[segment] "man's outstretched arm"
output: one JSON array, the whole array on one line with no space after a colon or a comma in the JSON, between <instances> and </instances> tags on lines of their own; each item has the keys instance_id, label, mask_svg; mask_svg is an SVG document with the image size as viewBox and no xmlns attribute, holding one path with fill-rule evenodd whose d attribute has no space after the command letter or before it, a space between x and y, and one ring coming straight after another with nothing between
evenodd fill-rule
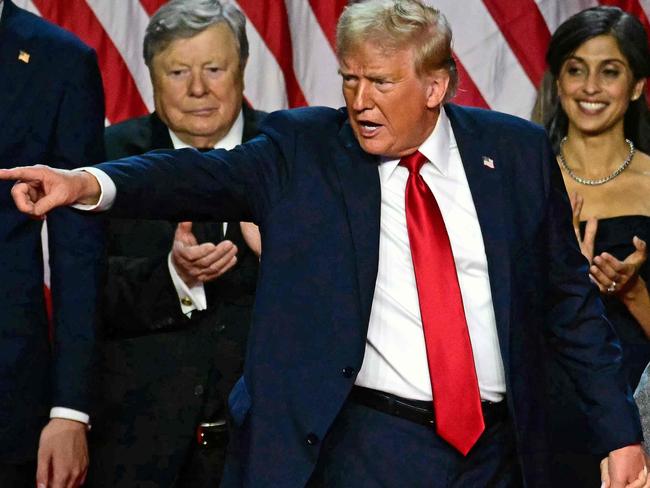
<instances>
[{"instance_id":1,"label":"man's outstretched arm","mask_svg":"<svg viewBox=\"0 0 650 488\"><path fill-rule=\"evenodd\" d=\"M0 168L0 180L17 180L12 190L12 196L17 207L21 212L37 218L42 218L51 210L57 207L78 204L92 205L97 203L101 195L101 188L96 178L86 171L73 171L57 169L42 165L37 165L29 167L19 167L5 170Z\"/></svg>"}]
</instances>

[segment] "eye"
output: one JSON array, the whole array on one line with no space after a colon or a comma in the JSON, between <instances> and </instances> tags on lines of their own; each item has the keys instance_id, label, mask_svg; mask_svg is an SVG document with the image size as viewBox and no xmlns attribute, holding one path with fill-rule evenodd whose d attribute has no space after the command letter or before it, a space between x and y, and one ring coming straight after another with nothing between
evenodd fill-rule
<instances>
[{"instance_id":1,"label":"eye","mask_svg":"<svg viewBox=\"0 0 650 488\"><path fill-rule=\"evenodd\" d=\"M184 69L174 69L169 71L168 72L168 76L174 79L179 79L184 77L188 72L188 70Z\"/></svg>"},{"instance_id":2,"label":"eye","mask_svg":"<svg viewBox=\"0 0 650 488\"><path fill-rule=\"evenodd\" d=\"M603 69L603 75L608 78L616 78L622 73L619 69L611 67L610 67Z\"/></svg>"},{"instance_id":3,"label":"eye","mask_svg":"<svg viewBox=\"0 0 650 488\"><path fill-rule=\"evenodd\" d=\"M341 73L341 75L344 85L349 86L353 86L357 83L358 79L356 76Z\"/></svg>"},{"instance_id":4,"label":"eye","mask_svg":"<svg viewBox=\"0 0 650 488\"><path fill-rule=\"evenodd\" d=\"M578 66L568 66L566 70L566 73L571 76L578 76L582 74L583 72L582 68Z\"/></svg>"}]
</instances>

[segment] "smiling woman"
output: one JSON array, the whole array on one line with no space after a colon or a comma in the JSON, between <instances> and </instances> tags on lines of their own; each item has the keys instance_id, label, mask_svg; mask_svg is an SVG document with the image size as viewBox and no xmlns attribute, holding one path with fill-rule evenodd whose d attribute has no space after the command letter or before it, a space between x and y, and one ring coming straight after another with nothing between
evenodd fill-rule
<instances>
[{"instance_id":1,"label":"smiling woman","mask_svg":"<svg viewBox=\"0 0 650 488\"><path fill-rule=\"evenodd\" d=\"M650 360L650 298L647 287L650 271L647 261L647 242L650 237L650 164L650 125L644 91L646 79L650 73L650 52L644 28L637 19L615 7L596 7L580 12L561 25L552 37L547 54L547 59L556 92L554 113L546 125L556 149L557 157L573 208L573 224L581 250L590 263L589 275L601 292L607 315L617 332L622 343L624 372L631 387L635 387L645 366ZM560 366L554 363L551 373L552 412L559 449L557 466L570 466L570 476L576 486L596 486L599 480L583 477L594 472L599 460L590 458L583 448L573 447L582 443L583 417L572 408L575 392ZM559 476L567 476L560 467ZM565 449L580 451L567 453Z\"/></svg>"},{"instance_id":2,"label":"smiling woman","mask_svg":"<svg viewBox=\"0 0 650 488\"><path fill-rule=\"evenodd\" d=\"M646 285L650 272L646 263L646 242L650 235L650 159L646 152L650 149L648 109L643 96L646 78L650 73L650 52L643 27L636 18L615 7L597 7L580 12L560 26L552 38L547 55L550 70L554 77L558 96L555 114L547 125L557 149L557 156L572 202L576 234L583 252L590 262L590 277L602 292L608 314L623 341L626 372L630 385L635 386L645 365L650 359L650 301Z\"/></svg>"}]
</instances>

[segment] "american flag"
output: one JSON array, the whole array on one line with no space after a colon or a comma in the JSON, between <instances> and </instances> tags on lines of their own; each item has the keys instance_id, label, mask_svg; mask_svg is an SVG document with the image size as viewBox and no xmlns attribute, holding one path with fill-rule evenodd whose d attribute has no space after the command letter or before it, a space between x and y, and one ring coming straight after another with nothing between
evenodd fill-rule
<instances>
[{"instance_id":1,"label":"american flag","mask_svg":"<svg viewBox=\"0 0 650 488\"><path fill-rule=\"evenodd\" d=\"M454 102L489 108L529 118L545 68L544 54L551 34L562 21L580 10L600 4L618 6L636 15L650 33L650 0L427 0L446 15L454 32L454 52L459 66L460 88ZM306 105L324 105L336 107L343 105L334 50L335 23L348 0L231 0L247 17L247 32L251 47L245 78L245 97L255 108L268 111ZM73 32L97 51L105 86L107 123L114 123L153 111L152 92L148 72L141 55L144 32L150 17L166 0L16 0L18 5L46 18Z\"/></svg>"}]
</instances>

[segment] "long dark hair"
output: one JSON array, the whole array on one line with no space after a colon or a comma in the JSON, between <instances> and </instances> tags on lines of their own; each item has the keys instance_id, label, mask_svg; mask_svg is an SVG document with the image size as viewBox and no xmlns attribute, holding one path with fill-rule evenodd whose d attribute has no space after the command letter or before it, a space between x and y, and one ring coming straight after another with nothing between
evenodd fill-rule
<instances>
[{"instance_id":1,"label":"long dark hair","mask_svg":"<svg viewBox=\"0 0 650 488\"><path fill-rule=\"evenodd\" d=\"M600 6L584 10L574 15L561 24L552 36L546 55L546 60L553 78L553 86L558 78L564 61L570 56L586 41L600 35L610 35L615 38L632 71L635 81L650 77L650 50L646 33L640 21L635 17L616 7ZM642 96L634 101L630 101L624 120L625 137L633 141L640 150L646 153L650 152L650 115L646 98ZM549 121L544 121L554 147L557 153L560 140L568 133L568 118L561 106L558 97L554 97L554 107Z\"/></svg>"}]
</instances>

